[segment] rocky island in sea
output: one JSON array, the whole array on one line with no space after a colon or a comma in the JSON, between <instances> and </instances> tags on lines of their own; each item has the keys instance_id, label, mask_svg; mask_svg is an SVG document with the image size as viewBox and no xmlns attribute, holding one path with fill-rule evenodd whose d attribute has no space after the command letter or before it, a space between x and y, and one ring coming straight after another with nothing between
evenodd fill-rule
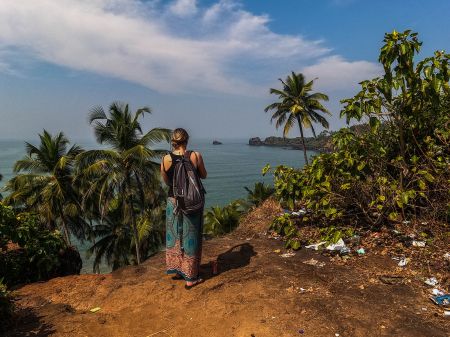
<instances>
[{"instance_id":1,"label":"rocky island in sea","mask_svg":"<svg viewBox=\"0 0 450 337\"><path fill-rule=\"evenodd\" d=\"M219 140L214 140L213 143L213 145L222 145L222 142L218 141Z\"/></svg>"}]
</instances>

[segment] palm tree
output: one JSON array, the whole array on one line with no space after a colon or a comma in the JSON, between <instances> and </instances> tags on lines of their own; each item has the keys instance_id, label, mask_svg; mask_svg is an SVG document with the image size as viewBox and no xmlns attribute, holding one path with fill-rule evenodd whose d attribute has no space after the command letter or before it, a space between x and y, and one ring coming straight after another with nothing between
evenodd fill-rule
<instances>
[{"instance_id":1,"label":"palm tree","mask_svg":"<svg viewBox=\"0 0 450 337\"><path fill-rule=\"evenodd\" d=\"M211 207L205 214L205 232L209 234L217 235L221 235L232 231L239 224L239 220L244 211L240 200L235 200L228 205L222 208L218 206Z\"/></svg>"},{"instance_id":2,"label":"palm tree","mask_svg":"<svg viewBox=\"0 0 450 337\"><path fill-rule=\"evenodd\" d=\"M101 219L101 222L97 222L92 227L92 234L99 239L89 248L88 253L91 254L96 254L93 263L93 272L99 273L102 259L105 259L107 264L114 270L129 264L129 252L132 245L131 241L130 228L127 226L123 226L122 212L119 207L113 208L109 210L108 214Z\"/></svg>"},{"instance_id":3,"label":"palm tree","mask_svg":"<svg viewBox=\"0 0 450 337\"><path fill-rule=\"evenodd\" d=\"M262 182L256 182L252 191L249 187L244 187L244 189L248 192L247 199L250 204L254 206L258 206L272 195L273 195L275 191L274 187L267 185Z\"/></svg>"},{"instance_id":4,"label":"palm tree","mask_svg":"<svg viewBox=\"0 0 450 337\"><path fill-rule=\"evenodd\" d=\"M319 123L324 127L328 129L329 123L319 112L331 115L331 113L322 105L320 101L328 101L328 96L322 93L311 93L314 80L306 83L303 74L293 72L285 80L279 79L283 86L282 90L271 88L269 93L278 95L279 101L271 104L265 108L265 112L272 110L274 111L270 121L276 120L276 129L284 124L283 135L285 137L296 122L299 128L303 147L305 161L308 166L308 161L304 138L304 128L311 128L315 138L316 134L312 123Z\"/></svg>"},{"instance_id":5,"label":"palm tree","mask_svg":"<svg viewBox=\"0 0 450 337\"><path fill-rule=\"evenodd\" d=\"M169 141L170 130L161 128L155 128L143 134L139 118L151 112L150 108L144 107L137 110L134 114L130 112L128 104L118 102L114 102L109 106L108 115L101 106L92 109L89 118L90 124L93 125L96 138L99 143L109 145L109 149L92 150L84 152L77 159L79 168L78 179L89 184L85 189L84 200L97 195L99 209L102 220L111 208L112 203L117 203L121 213L121 222L124 226L128 226L133 236L137 263L141 264L141 254L140 250L141 242L139 236L137 219L148 204L148 191L153 189L156 181L160 186L159 173L159 164L152 160L167 152L163 150L152 150L149 146L162 141Z\"/></svg>"},{"instance_id":6,"label":"palm tree","mask_svg":"<svg viewBox=\"0 0 450 337\"><path fill-rule=\"evenodd\" d=\"M74 145L68 149L69 141L62 132L53 137L50 133L45 130L39 135L40 141L39 147L26 142L26 156L15 163L14 172L19 173L7 183L6 190L11 192L6 198L6 202L23 208L28 211L36 212L50 229L60 228L67 244L71 245L70 235L71 231L76 237L82 237L84 232L85 224L81 216L77 193L72 184L73 165L76 156L84 151L78 146Z\"/></svg>"}]
</instances>

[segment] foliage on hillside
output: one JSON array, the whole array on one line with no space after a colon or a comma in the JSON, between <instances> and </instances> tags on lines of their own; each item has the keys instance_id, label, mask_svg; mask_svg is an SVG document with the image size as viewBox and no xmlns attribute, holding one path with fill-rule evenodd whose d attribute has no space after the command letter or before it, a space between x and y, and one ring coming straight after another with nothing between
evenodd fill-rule
<instances>
[{"instance_id":1,"label":"foliage on hillside","mask_svg":"<svg viewBox=\"0 0 450 337\"><path fill-rule=\"evenodd\" d=\"M205 212L205 220L204 233L212 235L220 235L228 233L235 229L239 224L241 217L254 208L260 205L274 193L274 188L261 182L257 182L252 189L245 187L247 194L247 198L235 200L225 207L214 206Z\"/></svg>"},{"instance_id":2,"label":"foliage on hillside","mask_svg":"<svg viewBox=\"0 0 450 337\"><path fill-rule=\"evenodd\" d=\"M14 170L16 174L7 184L5 203L20 211L35 214L29 216L31 225L26 229L32 232L39 228L43 230L37 237L45 241L39 241L43 246L32 250L45 253L51 237L57 229L61 233L66 245L71 247L71 239L75 237L79 241L88 241L92 243L89 253L94 254L94 271L98 271L100 263L104 261L114 269L133 263L139 263L159 249L164 237L164 222L166 193L160 182L158 159L166 151L153 149L153 144L169 140L170 129L155 128L145 132L140 123L140 118L152 111L145 106L132 113L127 103L113 102L107 112L101 107L94 108L88 116L101 149L84 150L76 145L69 146L70 142L62 132L52 135L45 130L39 137L40 143L36 146L26 142L27 155L15 164ZM4 229L15 235L25 228L23 222L19 227L9 221L9 228L5 225ZM41 264L50 270L39 269L37 273L48 273L53 268L50 260ZM8 274L13 275L16 262L7 266ZM29 260L29 270L35 266ZM49 235L48 242L44 240L44 235Z\"/></svg>"},{"instance_id":3,"label":"foliage on hillside","mask_svg":"<svg viewBox=\"0 0 450 337\"><path fill-rule=\"evenodd\" d=\"M343 100L344 107L340 115L348 120L367 121L371 130L359 134L347 128L342 129L333 136L334 152L317 155L310 164L301 170L281 166L274 171L276 195L289 208L305 207L309 212L302 222L328 226L332 224L339 226L352 225L376 227L392 222L415 218L446 222L450 221L450 90L449 86L450 68L450 55L438 51L433 56L413 64L421 45L416 34L409 31L401 33L395 32L386 35L379 59L385 71L384 75L369 81L361 81L361 90L355 97ZM297 237L297 226L287 215L275 221L274 228L292 238ZM297 241L291 240L292 246Z\"/></svg>"},{"instance_id":4,"label":"foliage on hillside","mask_svg":"<svg viewBox=\"0 0 450 337\"><path fill-rule=\"evenodd\" d=\"M62 269L64 269L64 252L68 249L62 236L58 230L50 230L44 227L40 224L38 216L28 213L15 213L13 209L0 203L0 273L4 278L4 282L9 285L26 282L29 282L47 279L56 275L61 275Z\"/></svg>"}]
</instances>

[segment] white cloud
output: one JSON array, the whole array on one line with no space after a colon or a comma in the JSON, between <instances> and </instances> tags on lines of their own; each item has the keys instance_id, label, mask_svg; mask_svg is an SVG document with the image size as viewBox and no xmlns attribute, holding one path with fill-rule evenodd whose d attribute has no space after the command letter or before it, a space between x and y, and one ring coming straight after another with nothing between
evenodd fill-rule
<instances>
[{"instance_id":1,"label":"white cloud","mask_svg":"<svg viewBox=\"0 0 450 337\"><path fill-rule=\"evenodd\" d=\"M321 58L316 64L306 67L301 70L307 78L318 78L317 85L328 90L342 90L357 87L358 83L364 80L373 78L380 75L382 71L381 67L377 64L365 61L347 61L342 57L337 55Z\"/></svg>"},{"instance_id":2,"label":"white cloud","mask_svg":"<svg viewBox=\"0 0 450 337\"><path fill-rule=\"evenodd\" d=\"M1 0L0 13L0 44L7 48L18 50L30 57L76 70L82 70L119 78L165 93L207 91L253 95L260 92L267 84L255 80L254 73L263 74L268 83L290 69L301 69L302 65L316 58L320 60L318 64L305 68L305 72L310 72L333 85L348 72L357 74L371 72L374 65L365 61L349 62L337 56L326 57L332 51L323 45L323 41L311 41L300 36L277 34L269 28L270 17L263 15L255 15L243 9L239 2L228 0L221 0L206 8L198 6L196 0L176 0L168 5L162 5L159 0L148 1L132 0ZM11 69L4 58L0 55L0 69ZM333 65L338 65L338 71L333 70ZM345 80L354 80L350 75Z\"/></svg>"},{"instance_id":3,"label":"white cloud","mask_svg":"<svg viewBox=\"0 0 450 337\"><path fill-rule=\"evenodd\" d=\"M193 15L197 13L197 1L195 0L175 0L169 7L170 11L174 14L181 17L189 16Z\"/></svg>"}]
</instances>

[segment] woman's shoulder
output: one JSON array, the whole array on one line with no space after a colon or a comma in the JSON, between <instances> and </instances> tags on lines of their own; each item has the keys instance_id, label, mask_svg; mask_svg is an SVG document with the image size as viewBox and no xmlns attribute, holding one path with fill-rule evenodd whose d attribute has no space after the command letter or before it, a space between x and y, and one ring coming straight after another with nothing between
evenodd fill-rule
<instances>
[{"instance_id":1,"label":"woman's shoulder","mask_svg":"<svg viewBox=\"0 0 450 337\"><path fill-rule=\"evenodd\" d=\"M191 154L191 155L195 155L199 156L200 155L201 157L201 152L194 150L190 150Z\"/></svg>"}]
</instances>

